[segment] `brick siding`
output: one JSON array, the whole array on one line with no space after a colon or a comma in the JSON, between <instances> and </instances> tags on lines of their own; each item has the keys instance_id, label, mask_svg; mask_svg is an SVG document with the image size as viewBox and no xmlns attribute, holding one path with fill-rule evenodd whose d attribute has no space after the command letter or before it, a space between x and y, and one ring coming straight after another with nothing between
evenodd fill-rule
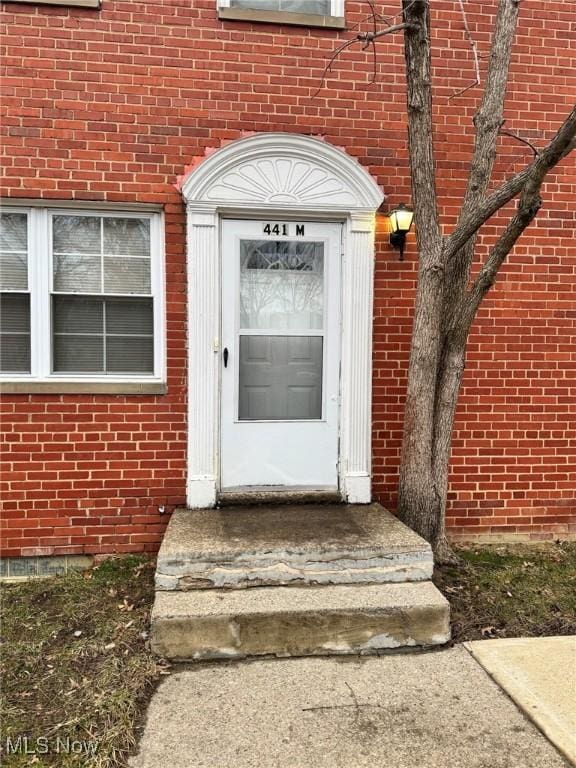
<instances>
[{"instance_id":1,"label":"brick siding","mask_svg":"<svg viewBox=\"0 0 576 768\"><path fill-rule=\"evenodd\" d=\"M371 85L372 56L356 48L343 53L315 97L327 56L347 35L334 31L217 20L216 0L169 0L146 2L104 0L100 11L11 4L2 4L2 197L56 200L162 203L166 215L168 386L167 396L3 395L2 402L3 555L96 554L157 549L168 517L159 513L185 501L186 396L185 219L176 179L208 151L249 132L286 131L320 136L357 158L385 189L390 207L409 198L401 38L390 35L378 45L377 80ZM453 536L550 538L576 534L576 165L574 157L566 159L543 187L544 209L519 243L481 311L472 334L455 435L450 489L449 524ZM374 496L394 508L416 267L413 236L402 264L388 244L384 218L378 220L375 290L373 444ZM539 145L551 137L573 103L576 90L576 29L572 2L525 2L513 57L511 82L506 104L506 126ZM455 222L469 164L477 89L449 98L473 80L473 66L457 2L433 2L436 136L442 221L448 231ZM531 157L531 150L512 138L501 138L495 181L518 170ZM481 53L486 54L496 2L470 4L468 20ZM483 228L477 257L484 255L503 220L496 218ZM367 3L347 1L349 25L367 15Z\"/></svg>"}]
</instances>

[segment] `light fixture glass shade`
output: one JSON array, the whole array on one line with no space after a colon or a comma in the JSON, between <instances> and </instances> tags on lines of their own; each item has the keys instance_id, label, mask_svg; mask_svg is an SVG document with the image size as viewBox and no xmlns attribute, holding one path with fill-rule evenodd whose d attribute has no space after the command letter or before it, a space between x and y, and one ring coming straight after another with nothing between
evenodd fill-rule
<instances>
[{"instance_id":1,"label":"light fixture glass shade","mask_svg":"<svg viewBox=\"0 0 576 768\"><path fill-rule=\"evenodd\" d=\"M390 226L390 233L406 233L410 231L414 214L412 209L409 208L403 204L400 204L397 208L390 212L389 216Z\"/></svg>"}]
</instances>

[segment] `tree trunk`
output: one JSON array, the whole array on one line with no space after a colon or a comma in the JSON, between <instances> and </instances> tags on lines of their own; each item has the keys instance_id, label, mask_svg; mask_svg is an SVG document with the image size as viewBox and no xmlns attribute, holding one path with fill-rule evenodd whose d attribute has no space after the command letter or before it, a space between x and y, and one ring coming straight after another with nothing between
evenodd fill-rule
<instances>
[{"instance_id":1,"label":"tree trunk","mask_svg":"<svg viewBox=\"0 0 576 768\"><path fill-rule=\"evenodd\" d=\"M437 562L445 563L458 561L449 545L445 531L445 524L449 468L454 419L465 365L465 339L456 339L449 337L445 342L440 358L436 389L436 396L434 414L433 453L433 472L440 499L438 514L439 518L435 539L431 542Z\"/></svg>"},{"instance_id":2,"label":"tree trunk","mask_svg":"<svg viewBox=\"0 0 576 768\"><path fill-rule=\"evenodd\" d=\"M432 107L429 26L429 5L423 0L403 0L404 20L409 26L405 31L405 49L407 84L408 131L415 221L419 251L419 269L405 410L404 436L399 485L398 515L404 522L430 542L437 540L441 498L433 472L433 445L435 389L430 383L436 381L442 318L444 269L442 254L442 239L439 231L432 132Z\"/></svg>"}]
</instances>

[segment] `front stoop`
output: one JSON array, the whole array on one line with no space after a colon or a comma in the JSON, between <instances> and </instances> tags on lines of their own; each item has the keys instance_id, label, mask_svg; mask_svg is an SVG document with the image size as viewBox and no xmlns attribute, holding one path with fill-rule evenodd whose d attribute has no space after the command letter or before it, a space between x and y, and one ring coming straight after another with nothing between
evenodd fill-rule
<instances>
[{"instance_id":1,"label":"front stoop","mask_svg":"<svg viewBox=\"0 0 576 768\"><path fill-rule=\"evenodd\" d=\"M179 509L173 514L158 556L155 605L152 613L151 644L157 654L176 660L239 658L265 655L288 656L365 653L391 648L436 646L446 643L450 637L448 603L431 582L433 562L430 545L377 504L365 505L340 504L234 508L202 510Z\"/></svg>"},{"instance_id":2,"label":"front stoop","mask_svg":"<svg viewBox=\"0 0 576 768\"><path fill-rule=\"evenodd\" d=\"M273 585L309 585L399 582L429 580L432 576L433 560L430 545L378 504L362 505L304 505L196 510L179 509L174 512L158 554L156 584L157 590L178 590L212 588L234 588Z\"/></svg>"}]
</instances>

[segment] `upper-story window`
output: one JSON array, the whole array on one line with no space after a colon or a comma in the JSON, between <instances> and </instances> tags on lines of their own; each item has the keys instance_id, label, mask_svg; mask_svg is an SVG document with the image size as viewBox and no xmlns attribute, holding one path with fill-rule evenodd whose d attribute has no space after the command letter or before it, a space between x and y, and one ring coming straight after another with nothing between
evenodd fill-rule
<instances>
[{"instance_id":1,"label":"upper-story window","mask_svg":"<svg viewBox=\"0 0 576 768\"><path fill-rule=\"evenodd\" d=\"M159 213L12 207L3 207L0 216L0 375L4 381L55 382L163 380L163 271L161 217Z\"/></svg>"},{"instance_id":2,"label":"upper-story window","mask_svg":"<svg viewBox=\"0 0 576 768\"><path fill-rule=\"evenodd\" d=\"M340 28L344 28L344 0L218 0L219 18L264 22Z\"/></svg>"}]
</instances>

